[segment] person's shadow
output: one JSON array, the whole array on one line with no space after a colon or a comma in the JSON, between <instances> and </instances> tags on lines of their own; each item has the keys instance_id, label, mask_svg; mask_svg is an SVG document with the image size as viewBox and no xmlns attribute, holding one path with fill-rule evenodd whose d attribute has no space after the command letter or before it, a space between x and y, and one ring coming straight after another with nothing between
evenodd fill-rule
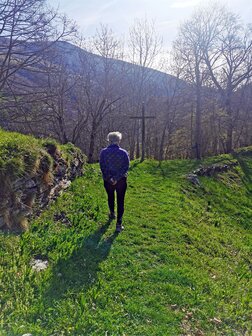
<instances>
[{"instance_id":1,"label":"person's shadow","mask_svg":"<svg viewBox=\"0 0 252 336\"><path fill-rule=\"evenodd\" d=\"M98 229L84 240L82 246L71 255L69 259L60 260L54 268L52 277L48 287L45 289L43 294L45 307L51 306L52 302L62 299L67 292L78 293L80 290L85 292L97 282L97 274L100 268L100 263L104 261L108 256L113 243L118 234L115 232L106 239L102 240L103 236L107 230L111 221L109 220L106 224Z\"/></svg>"}]
</instances>

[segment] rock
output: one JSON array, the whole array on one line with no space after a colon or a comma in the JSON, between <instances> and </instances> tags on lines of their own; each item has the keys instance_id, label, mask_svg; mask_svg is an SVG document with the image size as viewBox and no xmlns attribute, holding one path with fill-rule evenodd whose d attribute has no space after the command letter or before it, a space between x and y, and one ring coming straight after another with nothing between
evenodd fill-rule
<instances>
[{"instance_id":1,"label":"rock","mask_svg":"<svg viewBox=\"0 0 252 336\"><path fill-rule=\"evenodd\" d=\"M67 166L66 162L62 159L58 159L58 161L56 163L55 172L55 176L59 178L63 178L66 174L67 170Z\"/></svg>"},{"instance_id":2,"label":"rock","mask_svg":"<svg viewBox=\"0 0 252 336\"><path fill-rule=\"evenodd\" d=\"M28 180L25 184L24 188L27 189L33 189L37 188L37 186L36 182L32 179Z\"/></svg>"},{"instance_id":3,"label":"rock","mask_svg":"<svg viewBox=\"0 0 252 336\"><path fill-rule=\"evenodd\" d=\"M24 334L21 336L32 336L32 334L28 333Z\"/></svg>"},{"instance_id":4,"label":"rock","mask_svg":"<svg viewBox=\"0 0 252 336\"><path fill-rule=\"evenodd\" d=\"M58 222L62 222L60 223L68 225L70 226L71 224L70 220L67 217L65 212L63 211L59 212L58 212L54 214L54 220Z\"/></svg>"},{"instance_id":5,"label":"rock","mask_svg":"<svg viewBox=\"0 0 252 336\"><path fill-rule=\"evenodd\" d=\"M184 317L185 320L188 320L192 318L193 314L192 312L187 312L187 313Z\"/></svg>"},{"instance_id":6,"label":"rock","mask_svg":"<svg viewBox=\"0 0 252 336\"><path fill-rule=\"evenodd\" d=\"M212 319L210 319L210 321L217 325L222 323L223 322L219 319L215 317Z\"/></svg>"},{"instance_id":7,"label":"rock","mask_svg":"<svg viewBox=\"0 0 252 336\"><path fill-rule=\"evenodd\" d=\"M67 189L71 184L71 181L67 180L66 181L65 179L61 181L55 186L50 190L49 197L50 199L54 199L63 192L63 190Z\"/></svg>"},{"instance_id":8,"label":"rock","mask_svg":"<svg viewBox=\"0 0 252 336\"><path fill-rule=\"evenodd\" d=\"M215 175L218 173L226 172L229 170L233 167L238 165L238 162L230 162L232 163L221 165L220 164L218 165L216 164L211 166L205 167L201 167L193 171L193 174L200 176L208 176L210 177Z\"/></svg>"},{"instance_id":9,"label":"rock","mask_svg":"<svg viewBox=\"0 0 252 336\"><path fill-rule=\"evenodd\" d=\"M76 167L77 169L80 164L80 162L78 158L75 158L72 163L72 165Z\"/></svg>"},{"instance_id":10,"label":"rock","mask_svg":"<svg viewBox=\"0 0 252 336\"><path fill-rule=\"evenodd\" d=\"M49 264L48 260L34 259L32 261L31 259L30 265L31 265L33 270L39 272L46 269L49 265Z\"/></svg>"},{"instance_id":11,"label":"rock","mask_svg":"<svg viewBox=\"0 0 252 336\"><path fill-rule=\"evenodd\" d=\"M26 183L29 188L29 185L30 182L28 181L31 181L31 177L26 174L25 173L25 177L23 177L19 178L12 182L12 185L13 189L17 191L18 190L23 190L23 188L24 190Z\"/></svg>"},{"instance_id":12,"label":"rock","mask_svg":"<svg viewBox=\"0 0 252 336\"><path fill-rule=\"evenodd\" d=\"M187 179L195 185L198 186L200 186L200 183L198 178L196 174L188 174L187 177Z\"/></svg>"},{"instance_id":13,"label":"rock","mask_svg":"<svg viewBox=\"0 0 252 336\"><path fill-rule=\"evenodd\" d=\"M174 310L178 309L178 305L176 304L172 304L171 307L172 310Z\"/></svg>"},{"instance_id":14,"label":"rock","mask_svg":"<svg viewBox=\"0 0 252 336\"><path fill-rule=\"evenodd\" d=\"M70 187L71 183L71 181L67 180L63 180L61 184L62 189L66 189Z\"/></svg>"},{"instance_id":15,"label":"rock","mask_svg":"<svg viewBox=\"0 0 252 336\"><path fill-rule=\"evenodd\" d=\"M23 173L24 175L12 181L8 190L4 191L4 198L1 202L0 207L0 230L4 230L6 226L11 231L16 231L20 226L20 232L26 229L29 225L23 226L24 221L32 217L40 214L42 210L51 202L57 198L61 193L71 185L71 181L76 177L82 175L82 171L85 160L85 157L80 153L73 151L71 159L69 163L62 157L60 152L57 150L57 146L53 144L48 144L45 147L53 159L53 165L52 167L50 161L46 155L40 163L39 168L36 172ZM67 225L71 225L70 221L65 218L62 222ZM0 191L3 192L3 187Z\"/></svg>"}]
</instances>

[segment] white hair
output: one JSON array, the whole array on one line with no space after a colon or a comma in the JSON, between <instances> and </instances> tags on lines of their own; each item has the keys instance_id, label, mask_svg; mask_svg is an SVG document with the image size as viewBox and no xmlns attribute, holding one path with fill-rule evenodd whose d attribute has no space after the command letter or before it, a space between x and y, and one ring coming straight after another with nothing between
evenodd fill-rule
<instances>
[{"instance_id":1,"label":"white hair","mask_svg":"<svg viewBox=\"0 0 252 336\"><path fill-rule=\"evenodd\" d=\"M122 138L122 134L119 132L110 132L107 136L107 141L108 141L112 144L116 144L120 142Z\"/></svg>"}]
</instances>

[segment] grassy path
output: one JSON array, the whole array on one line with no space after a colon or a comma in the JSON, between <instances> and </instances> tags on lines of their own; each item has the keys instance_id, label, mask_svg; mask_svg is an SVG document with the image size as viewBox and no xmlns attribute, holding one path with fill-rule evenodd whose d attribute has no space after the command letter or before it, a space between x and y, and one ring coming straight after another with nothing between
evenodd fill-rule
<instances>
[{"instance_id":1,"label":"grassy path","mask_svg":"<svg viewBox=\"0 0 252 336\"><path fill-rule=\"evenodd\" d=\"M34 336L73 335L86 336L119 336L217 335L250 335L251 321L251 252L252 241L251 236L252 208L251 195L247 186L251 180L246 179L246 184L242 183L243 172L239 169L212 179L202 178L202 187L196 189L183 176L193 169L194 162L172 161L158 167L157 162L133 163L129 176L124 223L126 230L119 235L114 234L115 222L108 222L106 198L97 164L89 167L84 177L76 180L68 191L61 197L33 223L31 230L20 237L1 234L0 239L3 248L0 253L0 288L1 292L0 335L14 336L30 333ZM39 273L32 271L29 265L32 256L49 260L49 269Z\"/></svg>"}]
</instances>

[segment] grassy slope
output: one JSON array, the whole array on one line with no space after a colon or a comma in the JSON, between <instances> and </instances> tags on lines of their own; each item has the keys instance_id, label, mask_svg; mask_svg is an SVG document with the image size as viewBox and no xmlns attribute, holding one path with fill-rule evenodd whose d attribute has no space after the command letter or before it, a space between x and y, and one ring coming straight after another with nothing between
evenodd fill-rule
<instances>
[{"instance_id":1,"label":"grassy slope","mask_svg":"<svg viewBox=\"0 0 252 336\"><path fill-rule=\"evenodd\" d=\"M41 159L44 156L48 158L48 165L50 165L50 160L49 156L42 147L42 141L40 141L31 136L24 135L14 132L8 132L0 129L0 180L1 184L5 182L7 176L12 180L22 176L24 173L29 174L33 173L34 171L38 169L38 164L37 160Z\"/></svg>"},{"instance_id":2,"label":"grassy slope","mask_svg":"<svg viewBox=\"0 0 252 336\"><path fill-rule=\"evenodd\" d=\"M54 145L61 153L63 160L64 158L69 165L74 153L81 153L81 150L71 144L61 145L52 139L38 139L32 136L25 135L15 132L6 131L0 128L0 184L4 183L7 178L14 180L23 176L26 176L34 174L39 170L39 166L41 159L43 162L44 168L52 169L52 157L47 153L46 146L49 145Z\"/></svg>"},{"instance_id":3,"label":"grassy slope","mask_svg":"<svg viewBox=\"0 0 252 336\"><path fill-rule=\"evenodd\" d=\"M114 234L115 222L108 223L106 201L98 166L89 166L85 176L76 180L68 191L38 219L33 224L31 230L21 236L0 235L0 291L1 295L0 326L0 335L21 335L29 332L33 335L98 335L131 335L251 335L251 308L248 301L251 296L251 240L252 202L251 197L252 159L239 154L240 167L214 178L201 178L201 187L194 187L183 176L194 168L195 163L188 161L166 161L159 169L157 162L133 163L129 176L129 184L126 201L125 225L126 230L118 236ZM29 262L32 256L48 257L51 265L46 271L37 274L30 269ZM55 214L65 217L65 225L56 220ZM208 161L228 160L228 156Z\"/></svg>"}]
</instances>

